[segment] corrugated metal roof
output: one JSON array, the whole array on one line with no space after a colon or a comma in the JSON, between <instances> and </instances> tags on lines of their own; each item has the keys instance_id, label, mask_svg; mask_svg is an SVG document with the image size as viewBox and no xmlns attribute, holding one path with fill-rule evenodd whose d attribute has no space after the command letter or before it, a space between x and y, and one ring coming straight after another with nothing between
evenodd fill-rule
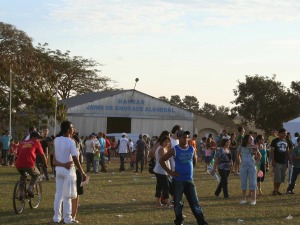
<instances>
[{"instance_id":1,"label":"corrugated metal roof","mask_svg":"<svg viewBox=\"0 0 300 225\"><path fill-rule=\"evenodd\" d=\"M64 104L68 107L66 108L68 108L84 104L90 102L108 97L115 95L120 94L124 92L131 91L129 90L108 90L110 91L92 92L87 93L80 95L74 96L70 98L61 100L58 102Z\"/></svg>"}]
</instances>

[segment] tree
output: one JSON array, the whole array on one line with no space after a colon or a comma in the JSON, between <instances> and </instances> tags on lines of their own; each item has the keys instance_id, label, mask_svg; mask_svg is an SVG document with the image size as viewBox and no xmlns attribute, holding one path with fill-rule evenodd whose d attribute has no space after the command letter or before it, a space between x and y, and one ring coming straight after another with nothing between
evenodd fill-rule
<instances>
[{"instance_id":1,"label":"tree","mask_svg":"<svg viewBox=\"0 0 300 225\"><path fill-rule=\"evenodd\" d=\"M195 112L197 112L199 109L199 102L196 97L192 96L190 96L186 95L185 98L182 99L182 104L184 108L191 110Z\"/></svg>"},{"instance_id":2,"label":"tree","mask_svg":"<svg viewBox=\"0 0 300 225\"><path fill-rule=\"evenodd\" d=\"M277 129L281 127L283 122L291 119L298 115L299 115L299 110L294 110L294 105L289 102L293 99L296 99L296 97L290 90L286 89L282 83L275 80L276 78L276 74L271 78L257 75L251 76L246 75L246 80L243 82L238 81L238 85L236 89L234 89L234 95L237 96L235 100L231 102L237 105L232 109L236 112L249 122L254 122L255 126L268 132L269 129L275 128ZM296 85L293 86L296 88Z\"/></svg>"},{"instance_id":3,"label":"tree","mask_svg":"<svg viewBox=\"0 0 300 225\"><path fill-rule=\"evenodd\" d=\"M47 123L48 119L54 115L56 91L61 99L67 98L73 95L94 91L113 89L109 84L114 83L110 78L102 76L99 68L100 64L91 59L86 59L80 56L71 56L69 51L63 53L59 50L54 51L48 48L48 44L40 44L36 47L33 47L31 38L24 32L11 25L0 22L0 118L1 120L0 125L3 129L7 128L9 116L10 70L12 71L13 84L12 93L12 109L15 127L18 121L18 127L36 125L42 123ZM66 109L63 107L58 107L58 118L64 118Z\"/></svg>"},{"instance_id":4,"label":"tree","mask_svg":"<svg viewBox=\"0 0 300 225\"><path fill-rule=\"evenodd\" d=\"M164 96L161 96L157 98L165 102L169 102L169 99Z\"/></svg>"}]
</instances>

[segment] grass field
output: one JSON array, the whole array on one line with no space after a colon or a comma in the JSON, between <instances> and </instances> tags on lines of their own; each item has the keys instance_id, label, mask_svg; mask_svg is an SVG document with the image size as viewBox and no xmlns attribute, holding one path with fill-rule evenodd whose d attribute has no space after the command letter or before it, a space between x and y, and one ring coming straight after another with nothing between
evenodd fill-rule
<instances>
[{"instance_id":1,"label":"grass field","mask_svg":"<svg viewBox=\"0 0 300 225\"><path fill-rule=\"evenodd\" d=\"M90 183L85 187L84 194L80 199L79 213L77 217L81 224L122 225L137 225L160 224L169 225L173 224L174 214L172 209L159 208L155 206L154 192L156 183L155 177L146 171L142 174L136 175L129 169L123 173L118 172L119 160L115 158L108 166L108 173L90 174ZM198 164L195 170L194 176L200 203L203 208L205 217L209 224L237 224L238 220L242 220L241 224L263 224L267 225L280 224L300 224L300 206L299 199L300 189L296 186L294 195L271 196L272 188L272 179L269 173L263 185L264 196L258 196L257 205L251 206L248 204L241 206L239 202L241 198L241 194L238 176L229 176L229 193L232 199L215 198L214 193L217 183L210 175L204 175L204 168L203 164ZM0 224L52 224L53 210L53 204L55 189L55 180L43 181L43 198L41 204L38 209L30 209L27 203L24 212L17 216L13 211L12 198L14 183L20 178L15 168L11 167L0 167L1 180L0 181ZM195 225L196 222L186 201L184 209L185 220L184 224ZM281 189L283 193L286 188L288 183L284 183ZM286 219L290 214L294 218ZM129 167L128 162L125 166Z\"/></svg>"}]
</instances>

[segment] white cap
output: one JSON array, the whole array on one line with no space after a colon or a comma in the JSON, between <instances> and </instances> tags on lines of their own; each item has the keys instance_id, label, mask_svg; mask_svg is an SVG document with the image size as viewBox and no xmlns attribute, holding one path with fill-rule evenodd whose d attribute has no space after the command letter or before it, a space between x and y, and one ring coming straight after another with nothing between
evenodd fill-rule
<instances>
[{"instance_id":1,"label":"white cap","mask_svg":"<svg viewBox=\"0 0 300 225\"><path fill-rule=\"evenodd\" d=\"M121 135L122 136L127 136L126 133L123 132Z\"/></svg>"}]
</instances>

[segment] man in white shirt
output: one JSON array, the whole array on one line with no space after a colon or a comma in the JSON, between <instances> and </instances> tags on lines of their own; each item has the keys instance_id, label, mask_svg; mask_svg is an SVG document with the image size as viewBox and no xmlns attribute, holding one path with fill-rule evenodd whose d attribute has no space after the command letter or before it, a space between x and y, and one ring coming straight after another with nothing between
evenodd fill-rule
<instances>
[{"instance_id":1,"label":"man in white shirt","mask_svg":"<svg viewBox=\"0 0 300 225\"><path fill-rule=\"evenodd\" d=\"M119 170L120 172L124 172L125 171L124 162L129 149L129 142L127 138L125 137L127 136L126 133L122 133L122 138L119 139L118 142L116 149L118 149L119 154L120 158L120 166Z\"/></svg>"}]
</instances>

